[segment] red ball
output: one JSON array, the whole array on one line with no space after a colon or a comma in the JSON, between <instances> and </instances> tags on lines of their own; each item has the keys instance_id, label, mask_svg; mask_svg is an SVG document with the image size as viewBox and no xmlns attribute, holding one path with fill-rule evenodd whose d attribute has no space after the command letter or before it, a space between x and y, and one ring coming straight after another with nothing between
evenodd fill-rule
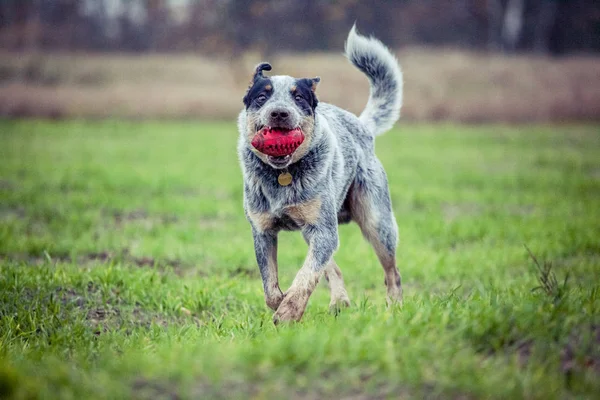
<instances>
[{"instance_id":1,"label":"red ball","mask_svg":"<svg viewBox=\"0 0 600 400\"><path fill-rule=\"evenodd\" d=\"M304 134L300 128L289 130L278 128L264 128L257 132L251 142L251 143L257 150L269 156L278 157L289 155L293 153L304 141Z\"/></svg>"}]
</instances>

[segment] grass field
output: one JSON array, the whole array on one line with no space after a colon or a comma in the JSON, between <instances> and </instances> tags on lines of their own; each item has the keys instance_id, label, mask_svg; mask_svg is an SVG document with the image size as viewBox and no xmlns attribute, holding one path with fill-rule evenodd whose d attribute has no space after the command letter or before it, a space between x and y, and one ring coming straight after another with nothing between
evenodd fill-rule
<instances>
[{"instance_id":1,"label":"grass field","mask_svg":"<svg viewBox=\"0 0 600 400\"><path fill-rule=\"evenodd\" d=\"M328 313L328 293L323 283L314 294L301 323L274 327L264 302L248 224L243 217L241 178L235 152L236 130L232 123L78 122L0 121L0 398L112 399L117 398L408 398L598 398L600 394L600 140L598 125L516 126L401 125L377 141L377 152L388 172L401 239L399 257L405 292L404 307L386 308L383 272L355 224L340 228L341 247L335 258L344 272L352 307L337 314ZM287 233L280 239L280 274L283 288L290 284L308 249L298 233ZM528 246L539 262L539 270L524 246Z\"/></svg>"}]
</instances>

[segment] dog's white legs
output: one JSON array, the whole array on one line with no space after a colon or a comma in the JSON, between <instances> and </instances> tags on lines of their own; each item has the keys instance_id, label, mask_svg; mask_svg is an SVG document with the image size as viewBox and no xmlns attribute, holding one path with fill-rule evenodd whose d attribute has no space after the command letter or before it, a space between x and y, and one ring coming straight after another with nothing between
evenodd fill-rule
<instances>
[{"instance_id":1,"label":"dog's white legs","mask_svg":"<svg viewBox=\"0 0 600 400\"><path fill-rule=\"evenodd\" d=\"M316 270L313 266L317 263L314 249L309 249L309 253L303 266L297 274L289 290L284 294L284 298L279 307L274 315L273 320L275 324L285 321L299 321L304 313L309 299L317 284L322 274L322 268Z\"/></svg>"},{"instance_id":2,"label":"dog's white legs","mask_svg":"<svg viewBox=\"0 0 600 400\"><path fill-rule=\"evenodd\" d=\"M325 270L325 276L331 293L330 310L336 310L344 306L350 306L350 301L346 290L344 284L342 273L339 267L333 259L328 264Z\"/></svg>"},{"instance_id":3,"label":"dog's white legs","mask_svg":"<svg viewBox=\"0 0 600 400\"><path fill-rule=\"evenodd\" d=\"M291 287L284 295L284 299L274 315L273 320L275 324L287 321L299 321L302 317L307 306L308 301L320 278L321 274L303 267L297 274Z\"/></svg>"},{"instance_id":4,"label":"dog's white legs","mask_svg":"<svg viewBox=\"0 0 600 400\"><path fill-rule=\"evenodd\" d=\"M300 320L306 308L309 299L324 271L332 259L333 254L338 246L337 216L332 209L332 201L324 199L322 207L320 207L318 220L319 224L315 225L309 224L304 225L302 229L303 235L309 246L308 254L302 267L297 274L289 290L285 293L284 298L273 318L275 323L283 321L296 321Z\"/></svg>"}]
</instances>

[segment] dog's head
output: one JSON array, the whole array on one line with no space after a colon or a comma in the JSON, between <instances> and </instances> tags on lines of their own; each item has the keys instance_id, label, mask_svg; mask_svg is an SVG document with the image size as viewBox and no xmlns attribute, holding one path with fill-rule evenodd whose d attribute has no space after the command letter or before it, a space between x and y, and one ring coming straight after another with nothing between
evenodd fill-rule
<instances>
[{"instance_id":1,"label":"dog's head","mask_svg":"<svg viewBox=\"0 0 600 400\"><path fill-rule=\"evenodd\" d=\"M313 137L315 121L315 113L318 102L315 91L320 78L312 78L298 79L288 76L264 76L262 71L271 71L271 65L267 63L261 63L256 68L247 92L243 99L246 113L246 122L245 126L247 143L250 149L264 162L278 169L284 168L302 158L307 152Z\"/></svg>"}]
</instances>

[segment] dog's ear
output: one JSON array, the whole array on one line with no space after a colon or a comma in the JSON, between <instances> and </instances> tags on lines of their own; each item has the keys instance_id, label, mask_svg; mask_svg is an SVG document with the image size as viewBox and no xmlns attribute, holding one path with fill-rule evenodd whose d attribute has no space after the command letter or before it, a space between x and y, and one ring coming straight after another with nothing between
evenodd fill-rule
<instances>
[{"instance_id":1,"label":"dog's ear","mask_svg":"<svg viewBox=\"0 0 600 400\"><path fill-rule=\"evenodd\" d=\"M321 78L317 76L317 77L310 79L312 83L311 88L313 92L316 92L317 85L318 85L321 79Z\"/></svg>"},{"instance_id":2,"label":"dog's ear","mask_svg":"<svg viewBox=\"0 0 600 400\"><path fill-rule=\"evenodd\" d=\"M318 104L318 99L316 94L316 90L318 85L320 81L320 77L316 77L308 80L311 82L311 89L312 93L311 106L314 110Z\"/></svg>"},{"instance_id":3,"label":"dog's ear","mask_svg":"<svg viewBox=\"0 0 600 400\"><path fill-rule=\"evenodd\" d=\"M251 85L261 78L264 78L263 73L263 71L270 71L272 70L272 66L268 63L266 62L262 62L257 65L251 81Z\"/></svg>"},{"instance_id":4,"label":"dog's ear","mask_svg":"<svg viewBox=\"0 0 600 400\"><path fill-rule=\"evenodd\" d=\"M251 101L250 96L250 92L258 80L266 78L263 74L263 71L269 71L273 68L269 63L263 62L257 65L256 67L248 88L243 100L244 105L247 107L250 105Z\"/></svg>"},{"instance_id":5,"label":"dog's ear","mask_svg":"<svg viewBox=\"0 0 600 400\"><path fill-rule=\"evenodd\" d=\"M318 99L316 95L316 90L317 86L320 81L319 77L314 78L304 78L297 81L298 85L298 89L302 90L302 93L309 104L313 112L318 104Z\"/></svg>"}]
</instances>

